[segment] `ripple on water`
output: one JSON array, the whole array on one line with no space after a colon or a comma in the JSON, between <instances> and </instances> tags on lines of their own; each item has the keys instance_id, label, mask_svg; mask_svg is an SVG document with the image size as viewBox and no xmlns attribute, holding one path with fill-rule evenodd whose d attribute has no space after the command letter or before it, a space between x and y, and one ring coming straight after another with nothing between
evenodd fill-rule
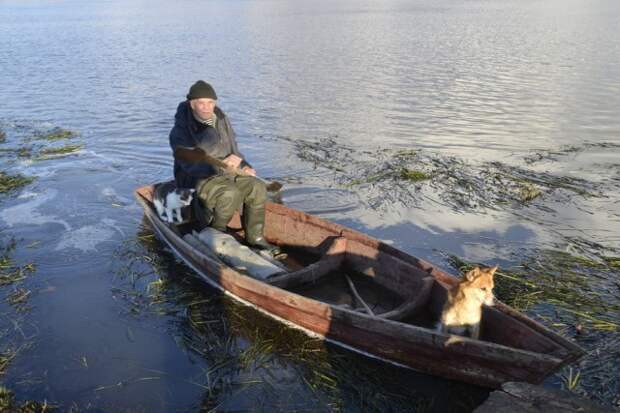
<instances>
[{"instance_id":1,"label":"ripple on water","mask_svg":"<svg viewBox=\"0 0 620 413\"><path fill-rule=\"evenodd\" d=\"M361 205L356 194L350 191L342 189L312 187L306 186L301 186L283 191L283 201L289 208L299 209L311 214L322 214L344 212L355 210Z\"/></svg>"}]
</instances>

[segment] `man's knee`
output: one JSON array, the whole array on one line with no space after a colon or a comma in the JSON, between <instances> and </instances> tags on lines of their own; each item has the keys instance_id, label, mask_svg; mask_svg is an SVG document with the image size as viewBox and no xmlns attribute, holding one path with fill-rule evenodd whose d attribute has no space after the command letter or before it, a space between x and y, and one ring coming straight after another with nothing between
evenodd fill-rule
<instances>
[{"instance_id":1,"label":"man's knee","mask_svg":"<svg viewBox=\"0 0 620 413\"><path fill-rule=\"evenodd\" d=\"M259 204L264 204L267 199L267 192L265 183L261 180L254 177L251 177L248 184L250 188L248 195L246 199L246 203Z\"/></svg>"},{"instance_id":2,"label":"man's knee","mask_svg":"<svg viewBox=\"0 0 620 413\"><path fill-rule=\"evenodd\" d=\"M239 193L236 189L232 188L228 188L217 195L216 208L233 208L233 212L239 197Z\"/></svg>"}]
</instances>

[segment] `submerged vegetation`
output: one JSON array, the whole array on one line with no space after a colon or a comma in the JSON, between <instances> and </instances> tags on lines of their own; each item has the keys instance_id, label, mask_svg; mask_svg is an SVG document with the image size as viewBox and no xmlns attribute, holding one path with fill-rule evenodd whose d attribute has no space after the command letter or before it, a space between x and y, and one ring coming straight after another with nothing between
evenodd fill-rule
<instances>
[{"instance_id":1,"label":"submerged vegetation","mask_svg":"<svg viewBox=\"0 0 620 413\"><path fill-rule=\"evenodd\" d=\"M40 403L42 402L28 401L20 402L16 400L13 392L2 386L0 386L0 412L15 413L41 413L57 411L55 406L50 405L46 402Z\"/></svg>"},{"instance_id":2,"label":"submerged vegetation","mask_svg":"<svg viewBox=\"0 0 620 413\"><path fill-rule=\"evenodd\" d=\"M620 396L617 391L620 386L620 378L617 373L620 356L620 284L617 280L617 269L603 258L592 259L555 250L543 250L521 264L508 268L500 268L495 274L495 293L498 299L540 321L554 330L576 341L589 350L586 356L575 365L566 367L556 375L565 389L602 402L620 406ZM467 262L455 256L450 256L449 260L455 268L465 271L478 264Z\"/></svg>"},{"instance_id":3,"label":"submerged vegetation","mask_svg":"<svg viewBox=\"0 0 620 413\"><path fill-rule=\"evenodd\" d=\"M17 243L12 239L7 242L3 240L1 245L0 258L0 287L13 286L13 290L9 292L5 301L12 305L22 309L30 295L30 290L20 288L15 286L28 278L36 269L34 263L28 263L24 265L18 265L13 262L11 255Z\"/></svg>"},{"instance_id":4,"label":"submerged vegetation","mask_svg":"<svg viewBox=\"0 0 620 413\"><path fill-rule=\"evenodd\" d=\"M14 175L10 175L3 171L0 171L0 194L6 193L29 184L35 180L31 177L26 177L19 174Z\"/></svg>"},{"instance_id":5,"label":"submerged vegetation","mask_svg":"<svg viewBox=\"0 0 620 413\"><path fill-rule=\"evenodd\" d=\"M56 127L50 130L38 132L35 135L35 139L50 141L53 141L76 138L77 133L73 131L64 129L62 128Z\"/></svg>"},{"instance_id":6,"label":"submerged vegetation","mask_svg":"<svg viewBox=\"0 0 620 413\"><path fill-rule=\"evenodd\" d=\"M395 204L418 205L427 198L457 211L478 211L482 209L499 210L510 204L514 207L533 205L542 197L564 200L575 194L581 197L599 197L603 195L595 184L586 180L567 176L559 176L546 172L540 172L495 161L474 165L462 159L416 150L398 150L386 149L371 153L340 144L332 138L325 138L316 142L292 141L298 157L319 167L337 172L333 175L335 184L347 188L354 187L373 209L388 208Z\"/></svg>"},{"instance_id":7,"label":"submerged vegetation","mask_svg":"<svg viewBox=\"0 0 620 413\"><path fill-rule=\"evenodd\" d=\"M23 327L23 315L27 307L27 301L31 293L27 288L19 287L35 269L34 264L16 265L11 257L16 247L16 241L12 238L8 241L3 238L0 242L0 291L7 291L4 301L13 307L15 311L3 312L0 327L0 377L4 375L9 366L21 352L31 347L30 337L25 336L24 330L28 330ZM30 413L52 411L52 407L46 403L41 403L30 401L20 402L16 401L13 392L0 385L0 412Z\"/></svg>"},{"instance_id":8,"label":"submerged vegetation","mask_svg":"<svg viewBox=\"0 0 620 413\"><path fill-rule=\"evenodd\" d=\"M39 158L45 157L47 155L66 155L74 153L82 149L84 145L76 144L68 144L70 145L65 145L61 147L47 148L41 149L39 153L40 154Z\"/></svg>"},{"instance_id":9,"label":"submerged vegetation","mask_svg":"<svg viewBox=\"0 0 620 413\"><path fill-rule=\"evenodd\" d=\"M559 158L585 151L586 150L594 148L605 149L614 149L620 148L620 144L608 142L599 142L595 143L586 143L580 146L570 145L564 146L557 149L551 149L534 152L525 156L524 161L529 165L545 161L555 161Z\"/></svg>"},{"instance_id":10,"label":"submerged vegetation","mask_svg":"<svg viewBox=\"0 0 620 413\"><path fill-rule=\"evenodd\" d=\"M498 298L507 304L521 311L532 310L536 305L554 304L554 315L564 322L565 327L573 327L580 323L582 329L579 334L586 328L611 332L620 331L620 304L616 303L612 286L606 291L599 288L601 280L613 279L615 271L604 262L600 262L561 251L542 250L535 259L531 259L512 269L499 269L496 273L495 293ZM450 262L461 271L467 271L477 264L466 262L455 256L450 256ZM544 308L536 308L536 315L548 313Z\"/></svg>"},{"instance_id":11,"label":"submerged vegetation","mask_svg":"<svg viewBox=\"0 0 620 413\"><path fill-rule=\"evenodd\" d=\"M119 252L121 264L116 272L113 293L123 308L122 314L140 319L148 315L156 315L172 320L173 334L177 343L204 363L203 372L193 378L193 383L204 390L201 407L204 411L224 411L241 406L256 410L313 411L321 410L338 411L407 411L470 410L486 397L486 390L473 391L471 386L463 386L463 396L453 400L442 400L435 397L437 393L426 386L415 387L414 383L444 382L438 379L399 369L396 375L393 368L376 362L329 345L265 316L253 309L237 303L193 278L193 272L175 261L173 257L166 253L151 231L144 229L135 240L129 240Z\"/></svg>"},{"instance_id":12,"label":"submerged vegetation","mask_svg":"<svg viewBox=\"0 0 620 413\"><path fill-rule=\"evenodd\" d=\"M76 132L58 127L54 127L50 129L39 129L32 126L15 125L11 135L10 142L7 142L7 134L2 132L3 139L0 139L0 143L14 144L12 147L4 148L0 149L0 156L3 154L14 154L21 158L37 160L44 160L74 154L83 148L83 144L68 144L60 146L52 146L59 141L74 139L80 135Z\"/></svg>"},{"instance_id":13,"label":"submerged vegetation","mask_svg":"<svg viewBox=\"0 0 620 413\"><path fill-rule=\"evenodd\" d=\"M415 182L417 181L421 181L429 179L431 179L431 175L421 171L409 169L407 168L402 168L400 171L400 178L404 180Z\"/></svg>"}]
</instances>

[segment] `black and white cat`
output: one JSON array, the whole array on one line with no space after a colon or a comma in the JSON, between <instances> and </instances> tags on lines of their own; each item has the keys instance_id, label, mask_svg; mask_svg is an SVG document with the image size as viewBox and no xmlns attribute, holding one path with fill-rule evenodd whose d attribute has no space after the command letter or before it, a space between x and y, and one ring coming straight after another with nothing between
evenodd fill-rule
<instances>
[{"instance_id":1,"label":"black and white cat","mask_svg":"<svg viewBox=\"0 0 620 413\"><path fill-rule=\"evenodd\" d=\"M157 184L154 191L153 202L160 218L164 221L170 223L175 223L175 216L178 224L183 222L182 212L182 208L189 205L192 201L195 189L181 188L176 188L174 181Z\"/></svg>"}]
</instances>

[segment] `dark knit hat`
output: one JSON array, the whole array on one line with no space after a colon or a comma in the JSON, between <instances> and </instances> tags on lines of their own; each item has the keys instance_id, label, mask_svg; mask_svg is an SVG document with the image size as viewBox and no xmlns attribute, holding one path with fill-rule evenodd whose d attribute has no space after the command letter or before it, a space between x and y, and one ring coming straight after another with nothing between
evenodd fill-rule
<instances>
[{"instance_id":1,"label":"dark knit hat","mask_svg":"<svg viewBox=\"0 0 620 413\"><path fill-rule=\"evenodd\" d=\"M190 100L202 98L207 98L217 100L217 96L212 86L209 84L201 80L199 80L190 87L189 92L186 99Z\"/></svg>"}]
</instances>

